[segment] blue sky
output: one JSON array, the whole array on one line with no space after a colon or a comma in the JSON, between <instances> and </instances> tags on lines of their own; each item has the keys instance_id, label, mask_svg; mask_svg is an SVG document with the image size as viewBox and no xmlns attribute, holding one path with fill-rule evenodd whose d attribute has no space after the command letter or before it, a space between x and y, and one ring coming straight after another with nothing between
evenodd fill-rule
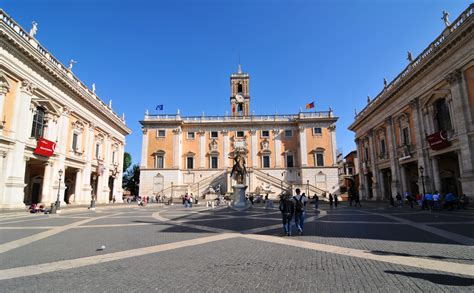
<instances>
[{"instance_id":1,"label":"blue sky","mask_svg":"<svg viewBox=\"0 0 474 293\"><path fill-rule=\"evenodd\" d=\"M390 82L407 64L406 56L408 49L415 57L443 31L442 10L448 10L452 21L469 5L471 1L374 1L258 1L178 1L56 0L52 1L32 0L3 0L0 6L28 31L33 20L38 23L37 39L57 58L67 65L69 59L78 60L73 72L88 86L96 82L98 95L107 103L112 98L114 110L120 114L125 112L127 124L134 133L127 137L126 151L130 152L135 163L140 161L141 135L139 122L147 108L152 114L157 104L164 104L164 113L171 114L180 109L182 115L223 115L229 110L229 75L236 71L239 57L244 71L250 74L251 108L256 114L295 113L308 102L315 101L316 110L326 110L331 106L339 119L337 126L337 141L344 154L354 149L354 134L347 129L354 117L354 109L361 110L366 103L367 95L374 97L382 89L384 76Z\"/></svg>"}]
</instances>

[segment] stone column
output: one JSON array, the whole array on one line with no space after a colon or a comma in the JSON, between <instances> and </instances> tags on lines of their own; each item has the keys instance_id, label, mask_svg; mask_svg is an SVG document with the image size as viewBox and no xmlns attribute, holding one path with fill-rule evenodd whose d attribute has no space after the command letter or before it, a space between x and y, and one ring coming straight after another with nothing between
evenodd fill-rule
<instances>
[{"instance_id":1,"label":"stone column","mask_svg":"<svg viewBox=\"0 0 474 293\"><path fill-rule=\"evenodd\" d=\"M83 195L81 191L82 189L82 170L77 168L75 178L74 195L73 202L77 204L83 204L88 203L88 199L83 197Z\"/></svg>"},{"instance_id":2,"label":"stone column","mask_svg":"<svg viewBox=\"0 0 474 293\"><path fill-rule=\"evenodd\" d=\"M199 157L200 161L199 165L199 169L205 169L206 167L206 157L205 138L205 134L206 132L202 130L200 130L199 132L198 130L199 140Z\"/></svg>"},{"instance_id":3,"label":"stone column","mask_svg":"<svg viewBox=\"0 0 474 293\"><path fill-rule=\"evenodd\" d=\"M92 167L91 163L92 163L93 146L94 138L94 129L95 127L92 123L86 126L84 130L85 134L85 156L86 162L84 168L82 172L82 198L88 203L91 199L91 190L92 192L90 177L91 177Z\"/></svg>"},{"instance_id":4,"label":"stone column","mask_svg":"<svg viewBox=\"0 0 474 293\"><path fill-rule=\"evenodd\" d=\"M367 197L367 193L365 189L366 185L366 180L363 167L363 157L362 155L363 153L361 149L362 147L360 143L360 140L361 139L357 138L353 141L355 141L358 161L359 175L359 188L358 192L361 199L366 199Z\"/></svg>"},{"instance_id":5,"label":"stone column","mask_svg":"<svg viewBox=\"0 0 474 293\"><path fill-rule=\"evenodd\" d=\"M109 195L110 189L108 184L109 182L110 171L111 157L111 141L110 136L108 133L104 138L104 147L105 151L104 154L104 158L103 165L104 163L103 174L101 175L102 179L102 195L101 193L102 198L101 202L108 203L109 203Z\"/></svg>"},{"instance_id":6,"label":"stone column","mask_svg":"<svg viewBox=\"0 0 474 293\"><path fill-rule=\"evenodd\" d=\"M382 196L379 191L379 187L382 182L381 182L377 165L375 148L374 139L374 132L371 130L369 133L369 149L371 160L371 167L372 173L374 177L374 181L372 185L373 195L373 199L377 200L381 200Z\"/></svg>"},{"instance_id":7,"label":"stone column","mask_svg":"<svg viewBox=\"0 0 474 293\"><path fill-rule=\"evenodd\" d=\"M387 126L387 142L388 154L390 158L390 163L392 180L391 185L391 193L394 197L400 190L399 171L399 167L397 159L397 150L396 143L395 134L392 117L388 117L386 120ZM402 193L407 190L405 190L400 193L404 194Z\"/></svg>"},{"instance_id":8,"label":"stone column","mask_svg":"<svg viewBox=\"0 0 474 293\"><path fill-rule=\"evenodd\" d=\"M7 152L2 150L1 152L0 150L0 204L4 202L4 196L6 196L4 193L5 188L4 183L5 181L6 171L4 168L4 162L7 155Z\"/></svg>"},{"instance_id":9,"label":"stone column","mask_svg":"<svg viewBox=\"0 0 474 293\"><path fill-rule=\"evenodd\" d=\"M467 88L465 84L462 72L460 70L456 70L448 75L446 79L450 84L450 88L452 99L452 104L453 110L452 115L455 116L453 125L458 136L460 151L459 157L461 174L462 174L460 180L462 187L462 192L472 198L474 195L474 141L469 134L472 130L472 123L470 117L469 109L471 109L468 100L466 90Z\"/></svg>"},{"instance_id":10,"label":"stone column","mask_svg":"<svg viewBox=\"0 0 474 293\"><path fill-rule=\"evenodd\" d=\"M43 178L42 191L42 195L41 202L48 206L55 201L55 197L54 199L52 193L52 188L51 184L53 180L52 175L52 169L53 163L49 161L44 163L44 171Z\"/></svg>"},{"instance_id":11,"label":"stone column","mask_svg":"<svg viewBox=\"0 0 474 293\"><path fill-rule=\"evenodd\" d=\"M424 126L420 114L421 110L419 106L419 99L415 98L414 100L410 102L410 107L412 108L414 128L415 130L416 150L416 154L418 161L418 167L423 166L424 170L424 178L425 188L428 189L430 188L431 184L430 174L432 174L431 166L428 162L427 153L426 155L425 148L426 144L425 139L425 130L427 125ZM422 191L422 180L420 175L418 184L420 193Z\"/></svg>"},{"instance_id":12,"label":"stone column","mask_svg":"<svg viewBox=\"0 0 474 293\"><path fill-rule=\"evenodd\" d=\"M123 169L124 149L124 145L120 144L119 143L118 160L119 158L118 165L118 170L115 181L114 182L114 191L116 194L116 200L121 202L123 195L122 191L123 175Z\"/></svg>"},{"instance_id":13,"label":"stone column","mask_svg":"<svg viewBox=\"0 0 474 293\"><path fill-rule=\"evenodd\" d=\"M328 127L329 132L330 130L331 142L332 154L333 162L333 166L336 166L337 164L337 152L336 133L336 125L334 124Z\"/></svg>"},{"instance_id":14,"label":"stone column","mask_svg":"<svg viewBox=\"0 0 474 293\"><path fill-rule=\"evenodd\" d=\"M173 168L182 169L182 148L181 137L182 131L180 127L179 127L173 130Z\"/></svg>"},{"instance_id":15,"label":"stone column","mask_svg":"<svg viewBox=\"0 0 474 293\"><path fill-rule=\"evenodd\" d=\"M402 188L403 192L405 192L409 190L409 188L407 184L406 168L402 165L401 164L400 168ZM411 195L413 195L412 193Z\"/></svg>"},{"instance_id":16,"label":"stone column","mask_svg":"<svg viewBox=\"0 0 474 293\"><path fill-rule=\"evenodd\" d=\"M5 189L6 201L3 206L6 208L19 208L24 207L23 198L24 200L24 188L26 185L24 182L26 162L29 158L25 158L25 146L31 131L31 124L27 124L31 119L32 114L30 110L31 99L36 88L31 82L26 80L21 82L20 87L16 94L13 115L14 119L11 128L12 135L16 140L13 146L13 149L7 157L5 170L9 170L9 175L6 179L5 184Z\"/></svg>"},{"instance_id":17,"label":"stone column","mask_svg":"<svg viewBox=\"0 0 474 293\"><path fill-rule=\"evenodd\" d=\"M148 152L148 130L146 127L142 127L142 144L141 157L140 168L142 169L146 169L148 168L147 164Z\"/></svg>"},{"instance_id":18,"label":"stone column","mask_svg":"<svg viewBox=\"0 0 474 293\"><path fill-rule=\"evenodd\" d=\"M301 167L305 167L308 165L307 154L307 142L305 128L304 126L299 126L299 134L300 142L299 140L300 148L300 157Z\"/></svg>"},{"instance_id":19,"label":"stone column","mask_svg":"<svg viewBox=\"0 0 474 293\"><path fill-rule=\"evenodd\" d=\"M274 152L275 152L274 156L275 168L280 168L282 167L281 160L281 134L279 129L275 129L271 132L273 133L274 141Z\"/></svg>"},{"instance_id":20,"label":"stone column","mask_svg":"<svg viewBox=\"0 0 474 293\"><path fill-rule=\"evenodd\" d=\"M258 150L257 143L256 131L257 130L254 129L250 130L251 138L251 158L252 162L251 164L252 168L256 168L257 166L257 154Z\"/></svg>"},{"instance_id":21,"label":"stone column","mask_svg":"<svg viewBox=\"0 0 474 293\"><path fill-rule=\"evenodd\" d=\"M432 156L434 157L431 157L431 161L433 173L434 190L431 190L431 192L434 192L436 190L439 192L441 192L441 181L439 171L439 162L437 157L436 156Z\"/></svg>"},{"instance_id":22,"label":"stone column","mask_svg":"<svg viewBox=\"0 0 474 293\"><path fill-rule=\"evenodd\" d=\"M9 92L10 86L6 78L2 75L0 75L0 123L2 123L3 120L4 122L4 117L5 117L3 113L4 106L4 102L6 98L6 94ZM4 125L3 124L0 124L0 134L2 133Z\"/></svg>"},{"instance_id":23,"label":"stone column","mask_svg":"<svg viewBox=\"0 0 474 293\"><path fill-rule=\"evenodd\" d=\"M224 168L228 168L229 166L229 160L228 156L230 151L230 143L227 129L222 131L223 137L223 155L222 153L223 166ZM230 187L228 183L228 191L230 191Z\"/></svg>"}]
</instances>

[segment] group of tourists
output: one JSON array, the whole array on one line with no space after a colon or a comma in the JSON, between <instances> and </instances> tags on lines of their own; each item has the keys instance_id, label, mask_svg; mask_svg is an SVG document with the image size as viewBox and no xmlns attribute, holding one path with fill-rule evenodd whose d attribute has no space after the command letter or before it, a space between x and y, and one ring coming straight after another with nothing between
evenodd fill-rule
<instances>
[{"instance_id":1,"label":"group of tourists","mask_svg":"<svg viewBox=\"0 0 474 293\"><path fill-rule=\"evenodd\" d=\"M185 193L185 194L181 196L182 200L182 202L185 208L192 208L194 198L193 193L187 194L189 193ZM196 200L196 205L197 203L197 198Z\"/></svg>"},{"instance_id":2,"label":"group of tourists","mask_svg":"<svg viewBox=\"0 0 474 293\"><path fill-rule=\"evenodd\" d=\"M399 193L394 197L396 198L390 197L390 206L395 207L402 207L405 200L408 205L413 209L416 204L420 210L425 210L436 211L444 209L451 210L456 209L464 209L468 206L470 199L464 194L458 196L453 193L449 192L445 194L441 194L437 191L433 192L435 193L428 192L424 194L423 193L419 193L414 196L411 195L407 192L405 192L404 197Z\"/></svg>"},{"instance_id":3,"label":"group of tourists","mask_svg":"<svg viewBox=\"0 0 474 293\"><path fill-rule=\"evenodd\" d=\"M280 200L279 210L281 211L283 223L284 231L287 236L291 236L292 233L291 222L294 218L294 222L299 234L299 235L303 235L304 224L305 216L305 211L308 200L305 194L301 194L301 191L298 187L295 191L296 195L292 196L286 193L282 194Z\"/></svg>"}]
</instances>

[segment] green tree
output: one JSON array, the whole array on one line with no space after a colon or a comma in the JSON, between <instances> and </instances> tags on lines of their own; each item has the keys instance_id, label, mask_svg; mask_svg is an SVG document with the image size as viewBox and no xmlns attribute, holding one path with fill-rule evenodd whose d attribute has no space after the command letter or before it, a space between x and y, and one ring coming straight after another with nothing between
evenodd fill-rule
<instances>
[{"instance_id":1,"label":"green tree","mask_svg":"<svg viewBox=\"0 0 474 293\"><path fill-rule=\"evenodd\" d=\"M127 170L127 171L124 175L123 182L123 186L126 190L130 191L131 195L135 196L138 195L139 191L140 175L140 168L138 164L134 164L131 169Z\"/></svg>"},{"instance_id":2,"label":"green tree","mask_svg":"<svg viewBox=\"0 0 474 293\"><path fill-rule=\"evenodd\" d=\"M126 152L124 153L123 166L123 172L125 173L126 171L130 166L132 162L132 158L130 154L131 153Z\"/></svg>"}]
</instances>

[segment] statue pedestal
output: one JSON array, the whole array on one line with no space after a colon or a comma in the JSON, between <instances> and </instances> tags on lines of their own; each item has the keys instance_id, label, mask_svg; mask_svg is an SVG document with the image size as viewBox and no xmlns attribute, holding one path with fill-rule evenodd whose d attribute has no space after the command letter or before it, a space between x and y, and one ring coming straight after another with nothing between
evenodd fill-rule
<instances>
[{"instance_id":1,"label":"statue pedestal","mask_svg":"<svg viewBox=\"0 0 474 293\"><path fill-rule=\"evenodd\" d=\"M244 210L249 208L251 204L250 203L246 201L246 197L245 197L247 186L242 184L237 184L233 186L232 185L234 198L230 207L235 210Z\"/></svg>"}]
</instances>

